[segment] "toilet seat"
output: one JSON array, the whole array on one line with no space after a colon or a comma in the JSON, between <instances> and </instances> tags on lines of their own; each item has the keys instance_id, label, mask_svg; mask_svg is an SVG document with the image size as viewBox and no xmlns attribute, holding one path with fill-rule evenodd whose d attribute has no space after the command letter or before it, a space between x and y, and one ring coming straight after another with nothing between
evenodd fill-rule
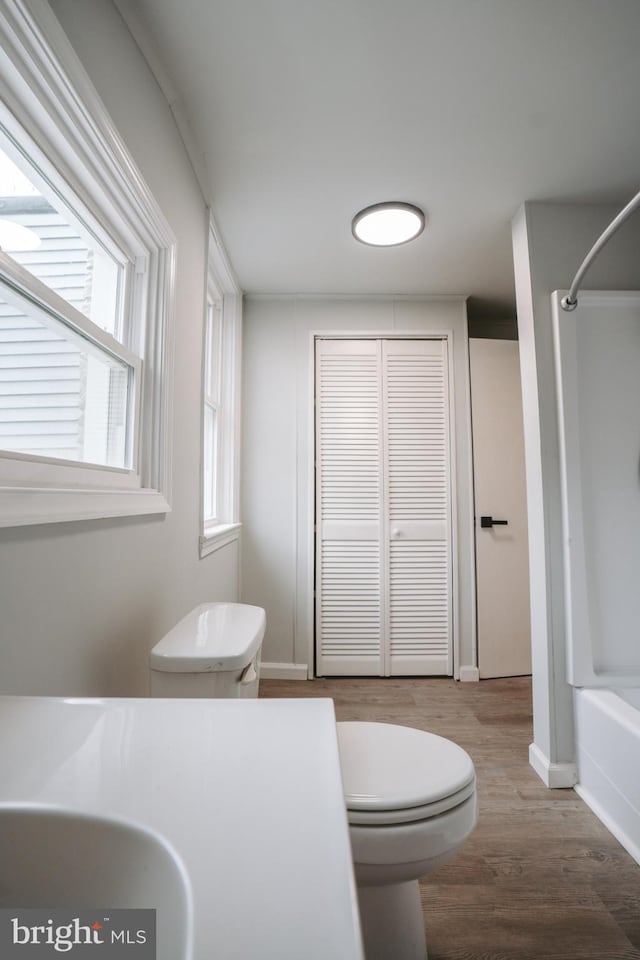
<instances>
[{"instance_id":1,"label":"toilet seat","mask_svg":"<svg viewBox=\"0 0 640 960\"><path fill-rule=\"evenodd\" d=\"M475 792L475 775L472 760L461 747L442 737L417 729L378 722L342 721L337 724L345 800L350 823L372 826L398 824L430 819L455 808Z\"/></svg>"},{"instance_id":2,"label":"toilet seat","mask_svg":"<svg viewBox=\"0 0 640 960\"><path fill-rule=\"evenodd\" d=\"M391 826L414 822L425 821L447 812L451 811L462 804L475 793L476 787L475 776L474 779L462 789L449 796L430 804L400 809L363 811L347 808L348 821L350 825L371 826Z\"/></svg>"}]
</instances>

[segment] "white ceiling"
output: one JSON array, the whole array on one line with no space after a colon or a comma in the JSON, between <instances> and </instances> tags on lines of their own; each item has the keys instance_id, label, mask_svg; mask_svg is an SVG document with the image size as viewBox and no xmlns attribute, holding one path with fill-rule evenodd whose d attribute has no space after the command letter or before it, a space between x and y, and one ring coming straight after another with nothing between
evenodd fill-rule
<instances>
[{"instance_id":1,"label":"white ceiling","mask_svg":"<svg viewBox=\"0 0 640 960\"><path fill-rule=\"evenodd\" d=\"M640 1L631 0L129 0L118 4L126 19L150 41L176 109L191 129L223 241L244 291L267 293L342 293L469 294L478 313L506 317L515 310L509 221L523 200L625 203L640 187ZM372 249L355 242L350 231L351 217L362 206L392 198L417 203L427 212L427 229L415 243L392 249ZM586 251L578 250L576 266Z\"/></svg>"}]
</instances>

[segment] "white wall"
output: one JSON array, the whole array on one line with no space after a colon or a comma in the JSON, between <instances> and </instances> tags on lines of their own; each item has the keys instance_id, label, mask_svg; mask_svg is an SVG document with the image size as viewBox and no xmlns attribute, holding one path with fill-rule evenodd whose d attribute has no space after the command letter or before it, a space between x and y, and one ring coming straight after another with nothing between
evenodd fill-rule
<instances>
[{"instance_id":1,"label":"white wall","mask_svg":"<svg viewBox=\"0 0 640 960\"><path fill-rule=\"evenodd\" d=\"M513 223L513 237L523 399L529 530L534 714L534 745L530 759L547 784L566 786L575 777L572 699L566 678L560 482L557 413L550 296L555 289L568 289L587 251L620 208L607 205L574 205L527 203L518 211ZM628 221L595 262L585 280L584 289L640 289L640 219Z\"/></svg>"},{"instance_id":2,"label":"white wall","mask_svg":"<svg viewBox=\"0 0 640 960\"><path fill-rule=\"evenodd\" d=\"M267 632L262 656L268 663L308 665L312 635L311 602L312 578L310 517L313 503L313 480L310 463L313 442L311 333L322 331L374 331L381 334L396 331L453 331L453 370L455 382L456 456L460 594L457 612L461 649L457 665L475 666L475 602L473 580L473 522L466 307L464 297L436 300L288 298L250 298L246 301L243 340L243 455L242 512L244 526L242 560L242 600L263 605L267 612Z\"/></svg>"},{"instance_id":3,"label":"white wall","mask_svg":"<svg viewBox=\"0 0 640 960\"><path fill-rule=\"evenodd\" d=\"M164 518L97 521L1 530L0 535L0 693L67 695L144 695L147 690L147 650L180 617L199 602L212 599L238 599L238 551L235 543L199 561L200 390L206 222L205 205L165 100L111 1L94 0L90 3L51 0L56 13L177 238L177 301L176 305L173 476L173 512Z\"/></svg>"}]
</instances>

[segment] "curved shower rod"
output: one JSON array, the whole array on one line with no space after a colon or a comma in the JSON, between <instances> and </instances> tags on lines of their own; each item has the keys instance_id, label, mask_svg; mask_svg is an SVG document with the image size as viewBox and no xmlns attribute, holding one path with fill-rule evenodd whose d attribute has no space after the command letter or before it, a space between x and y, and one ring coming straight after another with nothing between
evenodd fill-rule
<instances>
[{"instance_id":1,"label":"curved shower rod","mask_svg":"<svg viewBox=\"0 0 640 960\"><path fill-rule=\"evenodd\" d=\"M618 214L605 230L594 244L583 261L576 274L567 295L562 298L561 305L565 311L573 311L577 306L578 302L577 293L582 280L593 261L609 240L619 228L640 205L640 191Z\"/></svg>"}]
</instances>

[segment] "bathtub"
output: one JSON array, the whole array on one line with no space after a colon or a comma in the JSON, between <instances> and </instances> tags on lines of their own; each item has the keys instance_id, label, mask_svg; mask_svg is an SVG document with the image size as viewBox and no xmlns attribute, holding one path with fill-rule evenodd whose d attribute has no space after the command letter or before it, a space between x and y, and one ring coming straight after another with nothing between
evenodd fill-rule
<instances>
[{"instance_id":1,"label":"bathtub","mask_svg":"<svg viewBox=\"0 0 640 960\"><path fill-rule=\"evenodd\" d=\"M574 692L574 708L576 731L576 755L579 781L575 788L579 795L638 863L640 863L640 734L640 688L610 689L594 689L576 688Z\"/></svg>"}]
</instances>

